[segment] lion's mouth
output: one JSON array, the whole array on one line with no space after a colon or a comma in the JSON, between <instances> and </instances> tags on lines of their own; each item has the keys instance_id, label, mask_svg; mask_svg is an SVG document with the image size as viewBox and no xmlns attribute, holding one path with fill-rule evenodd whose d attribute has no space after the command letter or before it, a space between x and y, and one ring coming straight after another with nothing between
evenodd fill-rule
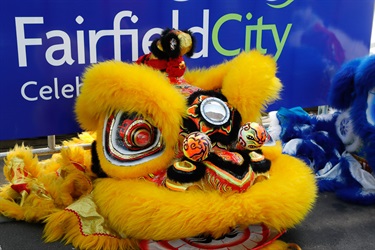
<instances>
[{"instance_id":1,"label":"lion's mouth","mask_svg":"<svg viewBox=\"0 0 375 250\"><path fill-rule=\"evenodd\" d=\"M234 152L223 150L215 150L208 158L208 159L203 162L206 167L206 180L212 187L216 189L224 192L231 191L236 191L241 192L245 191L254 183L256 176L249 163L250 161L248 154L245 154L240 151L234 151Z\"/></svg>"}]
</instances>

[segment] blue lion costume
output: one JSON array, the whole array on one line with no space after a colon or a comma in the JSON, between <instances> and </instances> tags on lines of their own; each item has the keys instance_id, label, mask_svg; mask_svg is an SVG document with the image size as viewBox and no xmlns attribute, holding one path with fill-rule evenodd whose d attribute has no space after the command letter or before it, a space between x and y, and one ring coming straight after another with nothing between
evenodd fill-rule
<instances>
[{"instance_id":1,"label":"blue lion costume","mask_svg":"<svg viewBox=\"0 0 375 250\"><path fill-rule=\"evenodd\" d=\"M332 80L328 95L328 103L332 110L327 114L311 115L299 107L290 109L282 108L270 115L271 119L270 132L275 138L282 140L284 153L295 156L303 160L314 170L320 191L334 191L340 199L349 202L364 205L375 205L375 178L374 174L375 162L375 80L375 55L355 59L346 63L337 71Z\"/></svg>"}]
</instances>

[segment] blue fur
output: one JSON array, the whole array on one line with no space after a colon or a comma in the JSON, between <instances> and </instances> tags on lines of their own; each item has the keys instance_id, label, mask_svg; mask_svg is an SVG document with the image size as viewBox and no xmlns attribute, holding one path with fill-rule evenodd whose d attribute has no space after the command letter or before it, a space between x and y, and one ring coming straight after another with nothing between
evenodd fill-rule
<instances>
[{"instance_id":1,"label":"blue fur","mask_svg":"<svg viewBox=\"0 0 375 250\"><path fill-rule=\"evenodd\" d=\"M333 114L331 120L319 120L317 117L311 116L299 107L294 108L287 111L284 107L277 112L277 116L282 129L280 136L281 141L285 143L295 138L302 139L302 141L294 155L295 156L305 161L309 165L314 164L313 169L317 171L323 168L328 161L335 165L338 162L339 158L337 154L342 154L344 147L338 136L337 136L334 123L337 118L337 113Z\"/></svg>"},{"instance_id":2,"label":"blue fur","mask_svg":"<svg viewBox=\"0 0 375 250\"><path fill-rule=\"evenodd\" d=\"M342 187L344 185L338 181L334 179L322 179L317 182L319 191L322 192L333 192L338 189Z\"/></svg>"},{"instance_id":3,"label":"blue fur","mask_svg":"<svg viewBox=\"0 0 375 250\"><path fill-rule=\"evenodd\" d=\"M325 153L324 150L317 145L310 141L311 140L304 139L303 141L297 150L295 156L301 159L305 159L305 163L307 159L308 160L310 167L313 163L314 164L313 168L317 169L321 167L322 165L322 159L326 158L325 157Z\"/></svg>"},{"instance_id":4,"label":"blue fur","mask_svg":"<svg viewBox=\"0 0 375 250\"><path fill-rule=\"evenodd\" d=\"M366 117L367 101L367 96L370 90L375 87L375 56L373 55L351 61L344 65L337 73L333 79L330 94L330 105L335 108L351 108L350 113L354 128L355 133L363 140L363 151L358 153L366 159L370 165L375 167L375 127L368 122Z\"/></svg>"},{"instance_id":5,"label":"blue fur","mask_svg":"<svg viewBox=\"0 0 375 250\"><path fill-rule=\"evenodd\" d=\"M372 190L374 191L369 193L369 192L364 190L360 187L356 188L347 188L339 189L336 193L337 197L345 201L356 204L363 205L373 205L375 204L374 199L375 201L375 190Z\"/></svg>"},{"instance_id":6,"label":"blue fur","mask_svg":"<svg viewBox=\"0 0 375 250\"><path fill-rule=\"evenodd\" d=\"M301 138L305 134L310 133L311 119L309 115L300 107L296 107L291 109L290 110L282 107L279 110L276 115L281 125L281 129L280 138L283 141L288 141L294 138ZM305 124L307 126L300 126ZM294 126L298 124L299 126Z\"/></svg>"},{"instance_id":7,"label":"blue fur","mask_svg":"<svg viewBox=\"0 0 375 250\"><path fill-rule=\"evenodd\" d=\"M353 99L352 95L354 94L354 80L356 71L362 59L356 59L345 64L338 70L332 80L331 86L328 93L328 104L333 107L339 110L344 110L350 107L352 98Z\"/></svg>"},{"instance_id":8,"label":"blue fur","mask_svg":"<svg viewBox=\"0 0 375 250\"><path fill-rule=\"evenodd\" d=\"M339 161L340 167L340 171L339 175L335 176L335 178L327 178L321 179L321 177L318 181L318 185L319 189L321 192L328 191L333 192L335 191L346 187L348 183L347 182L347 172L344 170L349 170L349 164L347 160L343 158L340 158Z\"/></svg>"},{"instance_id":9,"label":"blue fur","mask_svg":"<svg viewBox=\"0 0 375 250\"><path fill-rule=\"evenodd\" d=\"M364 58L358 68L355 78L356 87L355 92L356 97L353 102L352 107L350 114L351 118L352 118L355 132L362 138L364 143L363 150L363 157L367 160L370 165L375 167L375 126L369 124L366 117L367 101L367 97L369 90L375 87L375 56L369 56Z\"/></svg>"},{"instance_id":10,"label":"blue fur","mask_svg":"<svg viewBox=\"0 0 375 250\"><path fill-rule=\"evenodd\" d=\"M345 146L336 132L336 121L341 112L349 110L349 118L353 127L353 133L361 138L362 143L362 147L353 153L366 160L373 172L375 172L375 125L375 121L368 122L366 111L368 108L368 99L369 91L375 88L375 55L355 59L344 64L337 72L333 78L332 82L328 95L328 104L332 107L338 110L327 119L323 120L318 116L312 116L306 113L303 109L299 107L288 110L283 108L278 111L277 115L281 128L280 139L284 146L284 152L292 155L304 161L315 171L318 181L318 186L320 191L327 191L336 192L338 198L346 201L363 205L371 205L375 204L375 189L364 189L359 181L357 181L351 172L351 168L357 168L357 165L350 165L353 160L345 153ZM370 108L373 120L375 120L374 109L375 102L373 101ZM292 144L298 140L298 144ZM298 147L293 149L292 145Z\"/></svg>"},{"instance_id":11,"label":"blue fur","mask_svg":"<svg viewBox=\"0 0 375 250\"><path fill-rule=\"evenodd\" d=\"M329 137L330 144L331 146L336 148L339 152L340 153L344 151L345 149L344 145L338 135L337 135L335 123L340 113L341 112L333 112L335 113L331 114L331 119L329 120L325 120L319 119L315 116L314 116L310 119L316 120L315 125L315 130L318 131L324 131L328 133Z\"/></svg>"}]
</instances>

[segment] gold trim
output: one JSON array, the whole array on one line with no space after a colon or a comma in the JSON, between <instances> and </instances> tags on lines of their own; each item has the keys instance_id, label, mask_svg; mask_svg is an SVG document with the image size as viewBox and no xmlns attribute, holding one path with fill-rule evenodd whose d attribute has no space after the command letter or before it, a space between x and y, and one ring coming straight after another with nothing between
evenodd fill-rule
<instances>
[{"instance_id":1,"label":"gold trim","mask_svg":"<svg viewBox=\"0 0 375 250\"><path fill-rule=\"evenodd\" d=\"M204 164L210 169L216 173L217 175L233 184L239 187L241 187L250 182L250 186L251 184L251 183L255 178L255 174L251 168L249 166L249 170L243 179L239 179L231 175L227 172L219 168L215 165L212 163L208 161L205 161Z\"/></svg>"},{"instance_id":2,"label":"gold trim","mask_svg":"<svg viewBox=\"0 0 375 250\"><path fill-rule=\"evenodd\" d=\"M173 165L175 169L185 172L191 172L195 170L196 170L196 166L190 162L188 161L178 161L180 162L175 162Z\"/></svg>"},{"instance_id":3,"label":"gold trim","mask_svg":"<svg viewBox=\"0 0 375 250\"><path fill-rule=\"evenodd\" d=\"M186 191L188 187L184 186L183 186L180 184L175 184L171 181L168 178L165 183L166 187L170 189L170 190L177 191L181 191L179 192Z\"/></svg>"}]
</instances>

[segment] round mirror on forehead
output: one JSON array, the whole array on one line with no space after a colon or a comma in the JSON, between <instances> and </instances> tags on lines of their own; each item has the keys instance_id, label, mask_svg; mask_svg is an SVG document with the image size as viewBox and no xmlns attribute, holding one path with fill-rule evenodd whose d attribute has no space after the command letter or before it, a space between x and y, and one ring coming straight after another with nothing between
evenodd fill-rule
<instances>
[{"instance_id":1,"label":"round mirror on forehead","mask_svg":"<svg viewBox=\"0 0 375 250\"><path fill-rule=\"evenodd\" d=\"M203 101L200 106L200 110L202 115L206 121L214 125L222 125L226 123L229 119L230 115L230 112L228 106L220 99L214 97L210 97L203 100Z\"/></svg>"}]
</instances>

